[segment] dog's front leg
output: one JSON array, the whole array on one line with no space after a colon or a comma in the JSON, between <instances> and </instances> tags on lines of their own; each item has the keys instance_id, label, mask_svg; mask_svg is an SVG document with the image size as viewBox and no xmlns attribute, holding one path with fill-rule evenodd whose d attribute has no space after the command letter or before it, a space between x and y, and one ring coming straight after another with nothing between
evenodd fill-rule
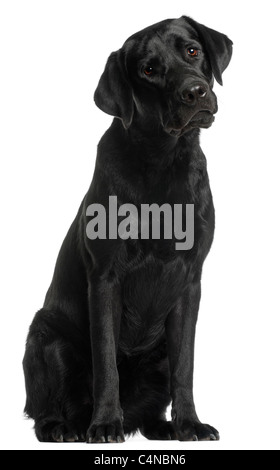
<instances>
[{"instance_id":1,"label":"dog's front leg","mask_svg":"<svg viewBox=\"0 0 280 470\"><path fill-rule=\"evenodd\" d=\"M116 358L122 308L120 285L116 282L101 280L91 281L89 293L90 331L91 340L93 371L93 414L90 426L87 433L87 442L91 443L110 442L124 442L124 436L122 422L122 411L120 406L119 393L119 381Z\"/></svg>"},{"instance_id":2,"label":"dog's front leg","mask_svg":"<svg viewBox=\"0 0 280 470\"><path fill-rule=\"evenodd\" d=\"M168 348L168 353L170 365L171 381L170 387L172 400L172 416L175 426L175 430L179 440L219 440L219 435L215 428L206 424L202 424L199 420L196 413L193 397L193 377L195 332L201 292L200 282L196 282L189 285L187 291L178 301L177 305L170 313L167 319L166 325L166 329Z\"/></svg>"}]
</instances>

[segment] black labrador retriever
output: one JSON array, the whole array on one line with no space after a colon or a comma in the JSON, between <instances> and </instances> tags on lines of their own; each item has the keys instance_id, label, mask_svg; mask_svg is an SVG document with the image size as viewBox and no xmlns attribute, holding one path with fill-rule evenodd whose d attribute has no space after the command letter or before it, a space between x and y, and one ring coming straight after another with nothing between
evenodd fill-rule
<instances>
[{"instance_id":1,"label":"black labrador retriever","mask_svg":"<svg viewBox=\"0 0 280 470\"><path fill-rule=\"evenodd\" d=\"M95 102L100 109L116 118L100 141L93 180L63 243L57 261L52 282L46 295L43 308L36 314L29 331L23 364L27 389L26 414L35 420L35 434L40 441L62 442L85 441L89 443L123 442L125 434L132 434L138 430L148 439L217 440L220 436L214 427L200 422L196 413L193 397L193 371L195 331L200 299L202 266L212 244L214 229L214 210L204 155L199 144L200 128L210 128L217 110L217 101L212 89L215 79L222 85L222 74L231 59L232 43L225 35L208 28L188 17L163 21L139 32L128 39L120 50L111 54L95 93ZM138 209L143 204L169 204L172 208L177 204L194 204L194 240L191 249L175 249L176 238L154 237L143 238L114 236L114 227L108 231L110 199L117 196L117 207L131 203ZM92 203L105 209L106 236L88 236ZM165 411L172 401L172 422L166 421ZM114 222L124 221L122 212Z\"/></svg>"}]
</instances>

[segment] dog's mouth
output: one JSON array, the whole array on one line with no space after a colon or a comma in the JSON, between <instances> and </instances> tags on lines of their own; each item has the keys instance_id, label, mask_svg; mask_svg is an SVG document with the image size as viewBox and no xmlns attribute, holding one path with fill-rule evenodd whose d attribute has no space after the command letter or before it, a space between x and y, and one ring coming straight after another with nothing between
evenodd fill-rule
<instances>
[{"instance_id":1,"label":"dog's mouth","mask_svg":"<svg viewBox=\"0 0 280 470\"><path fill-rule=\"evenodd\" d=\"M189 119L184 125L179 127L180 128L169 126L165 128L166 132L173 136L179 137L192 129L197 128L210 128L213 123L215 119L215 117L212 112L206 110L204 111L200 111L198 112Z\"/></svg>"}]
</instances>

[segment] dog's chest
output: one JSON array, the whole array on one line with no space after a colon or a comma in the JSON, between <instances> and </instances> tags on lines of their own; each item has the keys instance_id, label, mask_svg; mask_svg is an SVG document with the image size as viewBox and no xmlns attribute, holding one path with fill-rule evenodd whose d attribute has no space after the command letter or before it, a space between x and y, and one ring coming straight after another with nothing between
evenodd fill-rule
<instances>
[{"instance_id":1,"label":"dog's chest","mask_svg":"<svg viewBox=\"0 0 280 470\"><path fill-rule=\"evenodd\" d=\"M123 310L119 346L121 351L127 354L136 353L144 349L152 348L160 339L164 333L164 323L169 312L175 305L178 298L183 292L186 287L187 279L187 268L185 263L182 258L176 258L166 263L151 254L146 257L128 273L124 280L122 292L123 304Z\"/></svg>"},{"instance_id":2,"label":"dog's chest","mask_svg":"<svg viewBox=\"0 0 280 470\"><path fill-rule=\"evenodd\" d=\"M194 204L194 242L192 248L186 251L176 250L176 240L173 235L171 240L164 239L164 232L161 233L161 239L137 240L126 240L127 256L130 261L127 266L127 272L124 279L122 292L123 298L123 311L119 346L121 351L127 354L134 354L153 347L164 336L165 322L169 312L174 308L179 299L184 293L190 283L200 276L202 265L212 243L214 228L214 212L212 200L208 201L208 209L204 211L202 202L197 198L191 199L192 193L187 191L182 197L183 205L190 201ZM183 225L186 221L185 216L183 222Z\"/></svg>"}]
</instances>

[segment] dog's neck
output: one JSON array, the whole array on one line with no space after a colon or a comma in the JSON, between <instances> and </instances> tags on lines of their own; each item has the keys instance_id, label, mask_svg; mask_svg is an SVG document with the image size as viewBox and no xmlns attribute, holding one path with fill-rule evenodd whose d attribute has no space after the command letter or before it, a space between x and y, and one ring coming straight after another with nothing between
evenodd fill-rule
<instances>
[{"instance_id":1,"label":"dog's neck","mask_svg":"<svg viewBox=\"0 0 280 470\"><path fill-rule=\"evenodd\" d=\"M144 163L151 166L164 169L172 165L175 160L183 154L186 158L193 153L194 148L199 147L199 139L200 129L194 129L180 137L172 136L165 131L161 125L156 124L152 121L133 120L132 124L128 129L124 129L121 120L115 118L112 125L112 129L120 135L121 134L125 142L129 144L129 148L134 150L134 153L137 159L141 159Z\"/></svg>"}]
</instances>

